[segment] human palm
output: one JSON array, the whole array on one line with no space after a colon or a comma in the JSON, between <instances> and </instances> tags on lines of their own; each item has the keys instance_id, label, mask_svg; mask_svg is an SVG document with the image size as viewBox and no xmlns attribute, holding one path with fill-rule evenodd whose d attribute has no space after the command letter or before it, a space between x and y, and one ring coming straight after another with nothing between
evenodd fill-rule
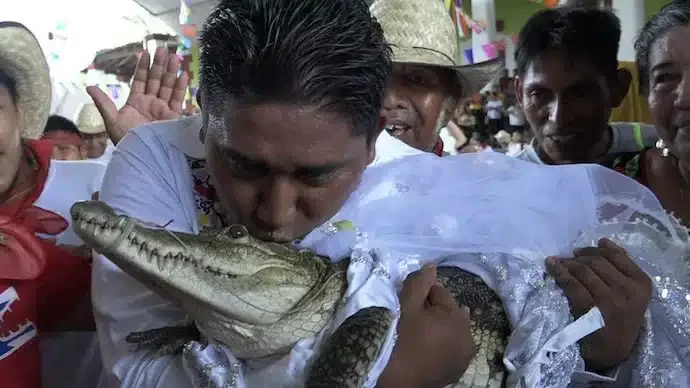
<instances>
[{"instance_id":1,"label":"human palm","mask_svg":"<svg viewBox=\"0 0 690 388\"><path fill-rule=\"evenodd\" d=\"M180 62L176 55L169 54L163 49L158 49L154 57L153 63L149 68L150 56L147 51L142 53L137 64L128 99L123 107L119 111L112 100L98 86L88 86L87 91L102 115L109 137L115 145L123 138L128 131L140 125L155 121L179 118L182 113L182 107L189 81L188 75L184 72L178 76Z\"/></svg>"}]
</instances>

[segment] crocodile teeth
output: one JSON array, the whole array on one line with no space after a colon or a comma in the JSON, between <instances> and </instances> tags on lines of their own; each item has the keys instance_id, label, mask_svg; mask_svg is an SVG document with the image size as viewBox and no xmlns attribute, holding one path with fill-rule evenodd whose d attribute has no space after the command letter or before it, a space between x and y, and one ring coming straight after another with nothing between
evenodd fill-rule
<instances>
[{"instance_id":1,"label":"crocodile teeth","mask_svg":"<svg viewBox=\"0 0 690 388\"><path fill-rule=\"evenodd\" d=\"M165 270L165 266L168 260L163 256L161 255L156 255L156 263L159 270L159 271L163 272Z\"/></svg>"}]
</instances>

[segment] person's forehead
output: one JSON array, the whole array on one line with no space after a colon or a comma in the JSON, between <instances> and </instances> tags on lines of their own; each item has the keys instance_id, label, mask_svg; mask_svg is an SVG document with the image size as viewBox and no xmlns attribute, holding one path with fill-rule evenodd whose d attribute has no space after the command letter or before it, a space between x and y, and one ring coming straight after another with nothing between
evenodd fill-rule
<instances>
[{"instance_id":1,"label":"person's forehead","mask_svg":"<svg viewBox=\"0 0 690 388\"><path fill-rule=\"evenodd\" d=\"M0 98L6 99L10 99L10 93L9 89L5 86L1 84L0 85Z\"/></svg>"},{"instance_id":2,"label":"person's forehead","mask_svg":"<svg viewBox=\"0 0 690 388\"><path fill-rule=\"evenodd\" d=\"M538 56L529 62L523 77L523 82L528 85L537 84L544 86L548 84L559 85L570 85L588 81L596 81L602 76L595 64L586 58L561 52L551 52L542 54Z\"/></svg>"},{"instance_id":3,"label":"person's forehead","mask_svg":"<svg viewBox=\"0 0 690 388\"><path fill-rule=\"evenodd\" d=\"M219 148L237 151L250 158L260 160L274 159L277 163L290 159L301 165L315 165L332 161L340 161L350 158L366 145L366 135L356 135L350 121L342 115L316 108L276 103L236 106L227 105L220 118L209 112L206 124L209 128L214 142Z\"/></svg>"},{"instance_id":4,"label":"person's forehead","mask_svg":"<svg viewBox=\"0 0 690 388\"><path fill-rule=\"evenodd\" d=\"M107 136L107 132L103 132L99 133L91 134L86 133L82 133L81 136L85 139L99 139L104 138Z\"/></svg>"},{"instance_id":5,"label":"person's forehead","mask_svg":"<svg viewBox=\"0 0 690 388\"><path fill-rule=\"evenodd\" d=\"M650 52L650 63L653 67L657 63L665 61L681 62L688 66L690 65L690 51L687 50L687 43L690 38L690 26L680 26L678 27L674 27L658 39L652 46Z\"/></svg>"},{"instance_id":6,"label":"person's forehead","mask_svg":"<svg viewBox=\"0 0 690 388\"><path fill-rule=\"evenodd\" d=\"M448 76L447 69L440 67L427 65L404 63L393 63L393 75L406 75L413 74L417 76L422 76L427 77L431 79L440 80Z\"/></svg>"}]
</instances>

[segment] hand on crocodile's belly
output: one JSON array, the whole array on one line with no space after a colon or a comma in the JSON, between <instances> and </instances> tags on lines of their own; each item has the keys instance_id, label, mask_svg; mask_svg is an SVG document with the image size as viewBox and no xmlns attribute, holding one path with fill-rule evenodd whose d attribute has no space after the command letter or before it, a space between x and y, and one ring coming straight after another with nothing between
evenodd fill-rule
<instances>
[{"instance_id":1,"label":"hand on crocodile's belly","mask_svg":"<svg viewBox=\"0 0 690 388\"><path fill-rule=\"evenodd\" d=\"M421 270L408 276L404 283L400 297L401 315L398 327L398 338L390 360L379 381L378 388L396 387L442 387L458 381L467 368L475 354L475 346L472 339L469 309L459 307L451 294L437 283L437 270L433 267L426 267Z\"/></svg>"}]
</instances>

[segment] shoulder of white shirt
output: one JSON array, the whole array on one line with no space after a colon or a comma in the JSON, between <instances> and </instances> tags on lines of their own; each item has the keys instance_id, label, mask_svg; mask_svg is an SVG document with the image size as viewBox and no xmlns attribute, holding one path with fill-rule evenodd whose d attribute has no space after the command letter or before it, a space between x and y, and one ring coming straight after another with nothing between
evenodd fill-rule
<instances>
[{"instance_id":1,"label":"shoulder of white shirt","mask_svg":"<svg viewBox=\"0 0 690 388\"><path fill-rule=\"evenodd\" d=\"M640 149L633 149L631 148L639 146L638 141L647 147L652 146L657 136L654 126L649 124L629 122L613 122L609 124L612 129L612 133L613 139L610 153L627 152L633 152ZM513 155L517 158L539 164L544 164L534 149L534 138L528 145L524 147L522 151ZM638 125L640 133L636 135L634 131ZM634 136L640 136L640 140L631 140Z\"/></svg>"}]
</instances>

